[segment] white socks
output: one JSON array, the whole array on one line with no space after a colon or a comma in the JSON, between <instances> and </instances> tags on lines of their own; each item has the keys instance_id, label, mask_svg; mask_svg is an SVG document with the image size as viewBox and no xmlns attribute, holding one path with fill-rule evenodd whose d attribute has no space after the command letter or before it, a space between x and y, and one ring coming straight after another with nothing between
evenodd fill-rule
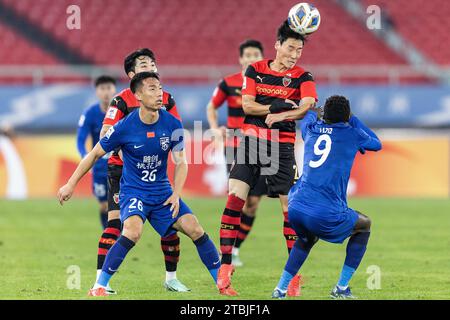
<instances>
[{"instance_id":1,"label":"white socks","mask_svg":"<svg viewBox=\"0 0 450 320\"><path fill-rule=\"evenodd\" d=\"M176 272L177 271L171 272L166 271L166 282L171 281L169 280L177 279Z\"/></svg>"}]
</instances>

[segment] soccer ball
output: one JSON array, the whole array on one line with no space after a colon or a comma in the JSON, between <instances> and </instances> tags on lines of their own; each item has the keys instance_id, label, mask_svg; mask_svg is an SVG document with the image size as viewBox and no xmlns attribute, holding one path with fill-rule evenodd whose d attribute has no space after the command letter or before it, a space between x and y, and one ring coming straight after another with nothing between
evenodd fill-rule
<instances>
[{"instance_id":1,"label":"soccer ball","mask_svg":"<svg viewBox=\"0 0 450 320\"><path fill-rule=\"evenodd\" d=\"M308 3L304 3L297 4L290 9L288 16L288 23L290 28L294 31L298 33L303 35L307 35L311 34L316 31L319 27L321 20L320 13L318 9L312 5Z\"/></svg>"}]
</instances>

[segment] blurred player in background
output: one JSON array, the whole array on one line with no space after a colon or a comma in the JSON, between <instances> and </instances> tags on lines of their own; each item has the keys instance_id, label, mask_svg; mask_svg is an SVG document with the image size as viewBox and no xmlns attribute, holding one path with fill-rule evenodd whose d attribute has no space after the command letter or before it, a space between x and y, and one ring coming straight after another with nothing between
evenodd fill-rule
<instances>
[{"instance_id":1,"label":"blurred player in background","mask_svg":"<svg viewBox=\"0 0 450 320\"><path fill-rule=\"evenodd\" d=\"M106 111L110 103L116 92L116 83L115 79L109 76L104 75L97 78L94 83L95 85L96 95L99 102L87 108L80 117L78 125L77 140L77 149L82 159L87 155L86 142L88 138L92 138L92 146L95 146L99 139ZM93 178L93 193L100 205L100 219L103 229L107 228L108 215L107 192L107 169L108 155L96 162L93 168L92 176Z\"/></svg>"},{"instance_id":2,"label":"blurred player in background","mask_svg":"<svg viewBox=\"0 0 450 320\"><path fill-rule=\"evenodd\" d=\"M119 150L115 150L108 162L108 226L103 233L99 242L97 270L97 278L101 271L107 252L119 237L121 228L119 200L120 184L122 173L123 162L119 155ZM169 236L161 238L161 247L165 258L166 274L165 287L170 291L176 291L181 292L190 290L178 280L176 274L177 264L179 259L180 251L179 246L180 242L177 232ZM118 94L112 101L105 116L101 133L101 138L105 135L109 128L134 111L139 110L139 102L129 88L127 88ZM136 74L148 71L153 72L157 72L156 59L154 53L146 47L135 51L128 55L124 60L124 66L125 72L130 79ZM169 93L163 92L163 104L162 108L178 118L180 118L177 110L175 101Z\"/></svg>"},{"instance_id":3,"label":"blurred player in background","mask_svg":"<svg viewBox=\"0 0 450 320\"><path fill-rule=\"evenodd\" d=\"M245 115L242 106L242 88L243 78L246 70L249 65L263 59L263 46L259 41L253 40L245 40L239 47L239 62L242 68L240 72L224 77L215 90L212 97L207 106L207 116L210 127L214 132L215 138L223 142L225 139L225 153L228 173L230 172L231 166L234 159L239 142L238 138L239 132L243 125ZM255 186L250 190L241 214L241 221L238 234L232 252L232 264L235 266L242 266L243 264L239 257L239 248L248 235L254 222L255 216L261 197L267 193L267 189L265 177L261 176ZM228 110L227 127L219 126L218 121L218 114L217 110L227 100Z\"/></svg>"},{"instance_id":4,"label":"blurred player in background","mask_svg":"<svg viewBox=\"0 0 450 320\"><path fill-rule=\"evenodd\" d=\"M261 171L272 170L266 177L269 197L279 197L284 219L283 231L289 253L297 237L294 230L290 226L287 215L288 203L287 195L295 180L297 174L297 170L294 152L294 146L296 134L296 126L294 121L284 121L277 123L271 128L266 125L265 120L267 115L295 109L300 119L316 102L317 96L315 84L311 74L296 65L302 53L304 42L303 36L291 30L286 21L279 28L277 34L277 40L275 44L276 56L274 60L262 60L251 65L247 68L242 89L242 105L246 115L243 127L244 138L240 143L236 160L231 169L229 180L229 196L221 219L220 240L222 256L222 265L219 272L218 285L220 292L225 295L238 295L231 285L231 277L234 269L231 263L232 249L239 230L241 212L250 189L255 185L261 175ZM300 296L300 277L297 275L290 280L288 296ZM270 153L274 148L277 154Z\"/></svg>"},{"instance_id":5,"label":"blurred player in background","mask_svg":"<svg viewBox=\"0 0 450 320\"><path fill-rule=\"evenodd\" d=\"M133 77L130 84L131 89L138 99L141 105L138 112L134 112L128 117L108 130L106 135L80 163L66 185L61 188L58 194L60 204L69 200L77 184L98 159L108 152L120 147L123 153L124 164L123 175L120 184L120 216L124 226L121 236L108 252L101 274L95 285L88 293L92 296L107 296L106 287L128 253L140 239L145 221L148 220L154 229L163 237L179 231L187 235L193 241L201 260L208 270L216 284L220 261L218 251L189 208L180 198L187 175L188 167L184 149L183 129L181 121L161 108L163 94L158 74L150 72L142 72ZM167 176L167 161L171 152L175 163L173 189Z\"/></svg>"},{"instance_id":6,"label":"blurred player in background","mask_svg":"<svg viewBox=\"0 0 450 320\"><path fill-rule=\"evenodd\" d=\"M348 285L351 278L358 267L364 255L370 234L371 220L365 215L348 207L346 196L348 183L356 152L377 151L381 149L381 143L377 136L355 116L351 114L349 101L344 96L333 96L328 98L324 106L323 120L319 120L316 112L310 110L301 122L301 130L304 143L304 151L303 174L289 193L289 220L298 237L291 252L280 280L272 294L272 298L284 298L289 283L302 266L314 244L320 239L333 243L341 243L350 236L347 246L346 257L339 281L331 293L331 298L354 298ZM266 120L268 125L272 126L280 121L299 119L298 113L291 111L269 116Z\"/></svg>"}]
</instances>

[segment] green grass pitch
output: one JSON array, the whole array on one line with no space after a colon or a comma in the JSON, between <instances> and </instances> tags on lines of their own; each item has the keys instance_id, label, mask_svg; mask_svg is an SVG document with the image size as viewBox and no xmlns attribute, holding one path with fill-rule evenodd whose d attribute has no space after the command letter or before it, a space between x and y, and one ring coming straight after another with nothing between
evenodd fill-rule
<instances>
[{"instance_id":1,"label":"green grass pitch","mask_svg":"<svg viewBox=\"0 0 450 320\"><path fill-rule=\"evenodd\" d=\"M90 200L74 199L61 208L56 200L36 200L20 202L0 200L0 299L87 299L87 292L95 278L97 243L100 232L96 201ZM351 199L350 206L371 216L373 223L372 234L366 255L351 283L354 295L362 299L450 299L450 215L450 200L382 199ZM188 238L181 236L181 256L177 274L180 279L193 290L188 293L167 293L162 285L164 278L164 262L157 235L148 224L141 240L128 256L111 283L119 295L106 299L225 299L218 295L209 275L199 259L194 246ZM240 293L239 299L268 299L277 282L287 257L287 253L282 235L282 217L277 200L267 198L262 201L253 230L241 249L241 257L245 264L243 268L238 268L233 279L234 286ZM329 291L338 279L345 254L345 245L335 245L320 241L313 250L301 271L305 279L301 299L328 299ZM217 245L221 212L225 203L225 198L210 199L192 198L186 200ZM379 266L381 276L381 289L369 289L366 284L370 276L366 269L371 265ZM67 284L70 275L66 272L71 265L79 266L81 289L68 289Z\"/></svg>"}]
</instances>

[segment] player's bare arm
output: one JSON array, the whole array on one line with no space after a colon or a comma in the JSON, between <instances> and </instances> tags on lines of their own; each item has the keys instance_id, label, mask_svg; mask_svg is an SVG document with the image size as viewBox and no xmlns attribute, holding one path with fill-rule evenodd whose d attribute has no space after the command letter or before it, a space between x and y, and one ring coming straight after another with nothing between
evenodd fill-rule
<instances>
[{"instance_id":1,"label":"player's bare arm","mask_svg":"<svg viewBox=\"0 0 450 320\"><path fill-rule=\"evenodd\" d=\"M112 126L113 125L103 124L100 134L100 139L101 139L105 136L108 131Z\"/></svg>"},{"instance_id":2,"label":"player's bare arm","mask_svg":"<svg viewBox=\"0 0 450 320\"><path fill-rule=\"evenodd\" d=\"M73 193L76 186L83 176L92 168L96 161L105 155L106 153L98 142L93 149L81 160L78 166L66 184L59 189L58 194L58 200L62 206L64 201L68 201L71 197Z\"/></svg>"},{"instance_id":3,"label":"player's bare arm","mask_svg":"<svg viewBox=\"0 0 450 320\"><path fill-rule=\"evenodd\" d=\"M245 115L264 116L270 114L270 105L263 105L255 101L255 97L250 95L243 95L242 98L242 105Z\"/></svg>"},{"instance_id":4,"label":"player's bare arm","mask_svg":"<svg viewBox=\"0 0 450 320\"><path fill-rule=\"evenodd\" d=\"M218 121L218 113L212 101L210 100L207 106L207 119L211 130L212 130L215 137L220 138L225 137L226 133L226 127L224 126L219 126Z\"/></svg>"},{"instance_id":5,"label":"player's bare arm","mask_svg":"<svg viewBox=\"0 0 450 320\"><path fill-rule=\"evenodd\" d=\"M164 205L168 205L171 204L172 217L176 217L178 215L179 207L179 203L180 195L184 186L187 176L188 171L188 167L185 152L183 151L174 151L172 153L175 164L173 194L165 201Z\"/></svg>"},{"instance_id":6,"label":"player's bare arm","mask_svg":"<svg viewBox=\"0 0 450 320\"><path fill-rule=\"evenodd\" d=\"M270 128L274 123L288 120L295 120L302 119L309 110L313 110L316 105L316 101L314 97L304 97L300 102L299 106L294 107L292 110L279 113L275 114L269 114L266 118L265 122ZM285 100L288 102L295 104L292 100Z\"/></svg>"}]
</instances>

